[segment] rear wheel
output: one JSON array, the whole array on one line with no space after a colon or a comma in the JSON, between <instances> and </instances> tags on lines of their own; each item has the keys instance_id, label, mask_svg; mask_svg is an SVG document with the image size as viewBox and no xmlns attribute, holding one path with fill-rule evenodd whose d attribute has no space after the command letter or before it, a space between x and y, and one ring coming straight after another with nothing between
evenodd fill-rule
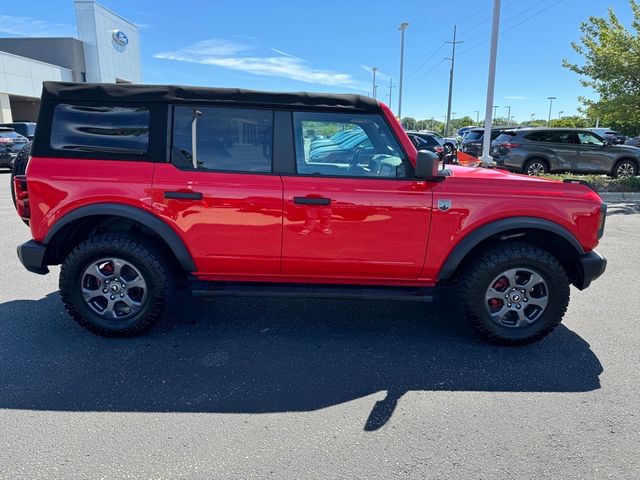
<instances>
[{"instance_id":1,"label":"rear wheel","mask_svg":"<svg viewBox=\"0 0 640 480\"><path fill-rule=\"evenodd\" d=\"M551 332L561 321L567 308L569 299L569 281L563 268L552 255L538 247L524 243L514 242L490 247L471 262L462 273L460 280L459 297L471 325L481 337L493 343L508 345L523 345L539 340Z\"/></svg>"},{"instance_id":2,"label":"rear wheel","mask_svg":"<svg viewBox=\"0 0 640 480\"><path fill-rule=\"evenodd\" d=\"M527 161L524 165L523 169L523 173L532 176L537 176L548 172L549 168L545 160L536 158Z\"/></svg>"},{"instance_id":3,"label":"rear wheel","mask_svg":"<svg viewBox=\"0 0 640 480\"><path fill-rule=\"evenodd\" d=\"M617 162L614 168L613 173L613 178L627 178L632 177L637 175L638 171L635 163L631 160L626 160L624 159Z\"/></svg>"},{"instance_id":4,"label":"rear wheel","mask_svg":"<svg viewBox=\"0 0 640 480\"><path fill-rule=\"evenodd\" d=\"M64 304L71 317L83 327L99 335L120 337L138 334L152 327L161 317L169 300L172 287L169 269L161 254L157 252L143 239L131 236L112 234L102 234L90 238L76 247L63 262L60 275L60 293Z\"/></svg>"}]
</instances>

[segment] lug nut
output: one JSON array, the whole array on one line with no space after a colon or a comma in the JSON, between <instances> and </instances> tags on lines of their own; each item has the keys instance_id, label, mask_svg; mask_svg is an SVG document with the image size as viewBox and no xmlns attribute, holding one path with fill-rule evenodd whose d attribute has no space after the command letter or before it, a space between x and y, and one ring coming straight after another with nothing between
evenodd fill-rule
<instances>
[{"instance_id":1,"label":"lug nut","mask_svg":"<svg viewBox=\"0 0 640 480\"><path fill-rule=\"evenodd\" d=\"M106 288L102 290L103 293L107 293L108 291Z\"/></svg>"},{"instance_id":2,"label":"lug nut","mask_svg":"<svg viewBox=\"0 0 640 480\"><path fill-rule=\"evenodd\" d=\"M122 285L121 283L121 288L125 289L126 287L127 286L123 283Z\"/></svg>"},{"instance_id":3,"label":"lug nut","mask_svg":"<svg viewBox=\"0 0 640 480\"><path fill-rule=\"evenodd\" d=\"M512 304L510 303L507 304L508 307L512 307Z\"/></svg>"},{"instance_id":4,"label":"lug nut","mask_svg":"<svg viewBox=\"0 0 640 480\"><path fill-rule=\"evenodd\" d=\"M520 303L519 305L518 303L516 306L517 309L520 309L521 307Z\"/></svg>"},{"instance_id":5,"label":"lug nut","mask_svg":"<svg viewBox=\"0 0 640 480\"><path fill-rule=\"evenodd\" d=\"M122 293L121 292L120 297L124 297L124 293Z\"/></svg>"},{"instance_id":6,"label":"lug nut","mask_svg":"<svg viewBox=\"0 0 640 480\"><path fill-rule=\"evenodd\" d=\"M111 295L110 298L112 300L114 300L116 298L115 295Z\"/></svg>"},{"instance_id":7,"label":"lug nut","mask_svg":"<svg viewBox=\"0 0 640 480\"><path fill-rule=\"evenodd\" d=\"M109 284L110 282L110 280L105 280L105 284Z\"/></svg>"}]
</instances>

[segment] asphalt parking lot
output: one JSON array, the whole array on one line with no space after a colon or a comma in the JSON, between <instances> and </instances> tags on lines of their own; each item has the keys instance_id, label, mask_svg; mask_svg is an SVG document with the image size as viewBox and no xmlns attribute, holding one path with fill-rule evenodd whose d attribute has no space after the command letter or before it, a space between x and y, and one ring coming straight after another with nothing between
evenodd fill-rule
<instances>
[{"instance_id":1,"label":"asphalt parking lot","mask_svg":"<svg viewBox=\"0 0 640 480\"><path fill-rule=\"evenodd\" d=\"M99 338L77 327L64 313L57 290L57 269L45 277L27 273L18 262L14 247L29 238L28 230L15 215L8 191L9 176L0 172L0 450L0 479L75 478L264 478L287 479L314 478L532 478L631 479L640 478L640 294L640 208L630 204L611 205L604 238L599 249L609 260L608 271L585 292L575 290L563 325L544 341L528 347L508 348L487 345L476 339L452 306L433 314L418 304L342 301L220 299L208 302L179 296L165 322L143 337L121 340Z\"/></svg>"}]
</instances>

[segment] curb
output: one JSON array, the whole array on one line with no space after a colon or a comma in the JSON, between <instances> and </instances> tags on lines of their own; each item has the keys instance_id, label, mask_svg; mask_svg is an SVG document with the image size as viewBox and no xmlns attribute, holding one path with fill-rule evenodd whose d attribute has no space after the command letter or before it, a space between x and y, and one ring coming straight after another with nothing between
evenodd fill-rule
<instances>
[{"instance_id":1,"label":"curb","mask_svg":"<svg viewBox=\"0 0 640 480\"><path fill-rule=\"evenodd\" d=\"M598 194L606 203L627 202L640 203L640 192L603 192Z\"/></svg>"}]
</instances>

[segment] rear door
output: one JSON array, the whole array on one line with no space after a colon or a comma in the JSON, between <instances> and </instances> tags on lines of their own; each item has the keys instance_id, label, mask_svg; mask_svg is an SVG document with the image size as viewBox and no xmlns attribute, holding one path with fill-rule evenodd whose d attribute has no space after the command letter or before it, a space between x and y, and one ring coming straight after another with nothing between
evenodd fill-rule
<instances>
[{"instance_id":1,"label":"rear door","mask_svg":"<svg viewBox=\"0 0 640 480\"><path fill-rule=\"evenodd\" d=\"M282 233L282 182L280 176L273 173L273 111L266 109L233 108L192 105L173 106L173 129L171 147L171 163L156 163L153 184L153 207L156 213L180 233L193 257L199 273L227 277L235 274L250 275L279 274Z\"/></svg>"},{"instance_id":2,"label":"rear door","mask_svg":"<svg viewBox=\"0 0 640 480\"><path fill-rule=\"evenodd\" d=\"M422 267L426 251L432 204L432 184L414 179L411 165L381 115L371 115L339 113L293 112L293 125L296 163L295 174L283 175L284 191L284 213L282 274L335 281L365 281L375 279L416 279ZM309 151L310 142L307 131L322 131L326 135L347 128L359 129L366 135L371 147L357 147L332 158L331 163L317 161Z\"/></svg>"}]
</instances>

